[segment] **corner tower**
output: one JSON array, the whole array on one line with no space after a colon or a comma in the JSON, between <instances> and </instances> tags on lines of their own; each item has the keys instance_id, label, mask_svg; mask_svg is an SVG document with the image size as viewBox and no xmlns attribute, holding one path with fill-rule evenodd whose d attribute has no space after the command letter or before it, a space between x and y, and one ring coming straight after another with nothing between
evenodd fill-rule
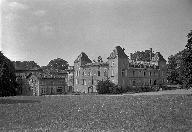
<instances>
[{"instance_id":1,"label":"corner tower","mask_svg":"<svg viewBox=\"0 0 192 132\"><path fill-rule=\"evenodd\" d=\"M74 62L74 91L77 92L82 92L83 90L81 86L82 84L82 77L81 75L83 72L82 66L88 63L92 63L92 62L87 55L83 52L77 57L77 58Z\"/></svg>"},{"instance_id":2,"label":"corner tower","mask_svg":"<svg viewBox=\"0 0 192 132\"><path fill-rule=\"evenodd\" d=\"M109 67L109 72L108 72L110 80L114 83L119 85L123 87L124 89L126 86L126 78L122 77L125 76L122 74L126 74L127 69L129 61L128 63L128 56L125 54L124 49L123 47L123 50L120 46L116 46L114 50L112 51L110 55L107 59L108 59Z\"/></svg>"}]
</instances>

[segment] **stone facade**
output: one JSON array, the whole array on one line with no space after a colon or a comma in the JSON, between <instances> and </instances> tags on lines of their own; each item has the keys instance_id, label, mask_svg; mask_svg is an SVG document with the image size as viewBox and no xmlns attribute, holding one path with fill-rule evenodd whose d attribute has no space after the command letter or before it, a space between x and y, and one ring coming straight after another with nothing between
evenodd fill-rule
<instances>
[{"instance_id":1,"label":"stone facade","mask_svg":"<svg viewBox=\"0 0 192 132\"><path fill-rule=\"evenodd\" d=\"M86 92L84 93L92 92L96 92L96 86L98 81L100 80L104 80L109 79L114 83L120 86L125 89L129 87L150 87L155 86L162 85L166 83L166 61L163 57L159 52L156 52L153 57L151 52L150 60L149 62L145 61L136 61L128 58L123 49L119 46L117 46L111 53L108 58L108 62L96 62L92 63L92 62L84 52L82 52L74 62L74 82L75 80L74 87L74 91L79 92ZM152 49L149 50L152 51Z\"/></svg>"},{"instance_id":2,"label":"stone facade","mask_svg":"<svg viewBox=\"0 0 192 132\"><path fill-rule=\"evenodd\" d=\"M68 76L68 84L67 82L69 90L71 92L75 91L74 90L74 66L69 66L67 70Z\"/></svg>"},{"instance_id":3,"label":"stone facade","mask_svg":"<svg viewBox=\"0 0 192 132\"><path fill-rule=\"evenodd\" d=\"M67 78L62 78L46 76L41 76L33 74L32 75L28 77L28 81L30 88L32 91L32 95L36 96L45 95L49 95L64 94L68 92L69 92L69 90L67 86Z\"/></svg>"}]
</instances>

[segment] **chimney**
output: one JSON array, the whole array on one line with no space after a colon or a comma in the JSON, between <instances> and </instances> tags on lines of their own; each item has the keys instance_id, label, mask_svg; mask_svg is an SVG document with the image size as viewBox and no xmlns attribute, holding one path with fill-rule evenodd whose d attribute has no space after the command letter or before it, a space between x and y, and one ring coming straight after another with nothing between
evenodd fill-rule
<instances>
[{"instance_id":1,"label":"chimney","mask_svg":"<svg viewBox=\"0 0 192 132\"><path fill-rule=\"evenodd\" d=\"M150 48L150 62L152 59L152 48Z\"/></svg>"}]
</instances>

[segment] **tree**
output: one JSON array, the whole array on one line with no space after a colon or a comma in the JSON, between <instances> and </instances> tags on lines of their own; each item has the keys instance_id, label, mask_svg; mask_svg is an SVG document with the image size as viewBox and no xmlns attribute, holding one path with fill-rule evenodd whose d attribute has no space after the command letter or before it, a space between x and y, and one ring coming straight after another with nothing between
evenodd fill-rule
<instances>
[{"instance_id":1,"label":"tree","mask_svg":"<svg viewBox=\"0 0 192 132\"><path fill-rule=\"evenodd\" d=\"M167 70L167 79L170 84L180 84L181 82L179 72L178 62L177 64L178 60L177 56L175 56L171 55L168 59Z\"/></svg>"},{"instance_id":2,"label":"tree","mask_svg":"<svg viewBox=\"0 0 192 132\"><path fill-rule=\"evenodd\" d=\"M47 66L47 67L49 70L58 71L69 69L68 68L69 65L68 62L60 58L58 58L56 59L51 60Z\"/></svg>"},{"instance_id":3,"label":"tree","mask_svg":"<svg viewBox=\"0 0 192 132\"><path fill-rule=\"evenodd\" d=\"M189 32L187 36L188 40L187 43L185 47L186 47L183 53L182 54L181 68L182 67L181 73L183 86L186 88L188 88L192 87L192 31L191 29L190 34Z\"/></svg>"},{"instance_id":4,"label":"tree","mask_svg":"<svg viewBox=\"0 0 192 132\"><path fill-rule=\"evenodd\" d=\"M16 95L16 82L15 69L12 62L5 56L4 56L2 52L0 52L0 96L7 96Z\"/></svg>"},{"instance_id":5,"label":"tree","mask_svg":"<svg viewBox=\"0 0 192 132\"><path fill-rule=\"evenodd\" d=\"M98 93L101 94L119 94L127 91L125 90L123 90L121 86L115 84L108 79L104 81L103 80L98 82L97 87L96 88Z\"/></svg>"}]
</instances>

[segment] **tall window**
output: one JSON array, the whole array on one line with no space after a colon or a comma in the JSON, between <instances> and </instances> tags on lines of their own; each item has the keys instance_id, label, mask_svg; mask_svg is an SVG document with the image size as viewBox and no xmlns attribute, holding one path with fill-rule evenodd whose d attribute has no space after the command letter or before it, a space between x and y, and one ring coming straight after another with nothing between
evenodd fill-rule
<instances>
[{"instance_id":1,"label":"tall window","mask_svg":"<svg viewBox=\"0 0 192 132\"><path fill-rule=\"evenodd\" d=\"M125 73L126 78L128 74L128 70L126 68Z\"/></svg>"},{"instance_id":2,"label":"tall window","mask_svg":"<svg viewBox=\"0 0 192 132\"><path fill-rule=\"evenodd\" d=\"M146 72L144 70L144 76L146 76Z\"/></svg>"},{"instance_id":3,"label":"tall window","mask_svg":"<svg viewBox=\"0 0 192 132\"><path fill-rule=\"evenodd\" d=\"M76 76L79 76L80 71L76 71Z\"/></svg>"},{"instance_id":4,"label":"tall window","mask_svg":"<svg viewBox=\"0 0 192 132\"><path fill-rule=\"evenodd\" d=\"M83 85L86 85L86 81L87 80L83 79Z\"/></svg>"},{"instance_id":5,"label":"tall window","mask_svg":"<svg viewBox=\"0 0 192 132\"><path fill-rule=\"evenodd\" d=\"M123 78L125 75L125 69L122 69L121 73Z\"/></svg>"},{"instance_id":6,"label":"tall window","mask_svg":"<svg viewBox=\"0 0 192 132\"><path fill-rule=\"evenodd\" d=\"M136 86L136 82L134 80L133 82L133 86Z\"/></svg>"},{"instance_id":7,"label":"tall window","mask_svg":"<svg viewBox=\"0 0 192 132\"><path fill-rule=\"evenodd\" d=\"M98 76L100 76L100 71L98 71Z\"/></svg>"},{"instance_id":8,"label":"tall window","mask_svg":"<svg viewBox=\"0 0 192 132\"><path fill-rule=\"evenodd\" d=\"M107 77L108 75L107 71L104 71L104 76Z\"/></svg>"},{"instance_id":9,"label":"tall window","mask_svg":"<svg viewBox=\"0 0 192 132\"><path fill-rule=\"evenodd\" d=\"M112 70L112 72L111 76L114 77L114 70Z\"/></svg>"},{"instance_id":10,"label":"tall window","mask_svg":"<svg viewBox=\"0 0 192 132\"><path fill-rule=\"evenodd\" d=\"M133 76L135 76L135 71L133 71Z\"/></svg>"},{"instance_id":11,"label":"tall window","mask_svg":"<svg viewBox=\"0 0 192 132\"><path fill-rule=\"evenodd\" d=\"M42 95L43 94L46 94L46 88L43 87L41 90Z\"/></svg>"},{"instance_id":12,"label":"tall window","mask_svg":"<svg viewBox=\"0 0 192 132\"><path fill-rule=\"evenodd\" d=\"M150 78L149 82L150 86L152 84L152 80Z\"/></svg>"},{"instance_id":13,"label":"tall window","mask_svg":"<svg viewBox=\"0 0 192 132\"><path fill-rule=\"evenodd\" d=\"M78 79L77 78L75 82L76 82L77 85L78 83Z\"/></svg>"},{"instance_id":14,"label":"tall window","mask_svg":"<svg viewBox=\"0 0 192 132\"><path fill-rule=\"evenodd\" d=\"M149 76L151 76L151 72L149 72Z\"/></svg>"}]
</instances>

